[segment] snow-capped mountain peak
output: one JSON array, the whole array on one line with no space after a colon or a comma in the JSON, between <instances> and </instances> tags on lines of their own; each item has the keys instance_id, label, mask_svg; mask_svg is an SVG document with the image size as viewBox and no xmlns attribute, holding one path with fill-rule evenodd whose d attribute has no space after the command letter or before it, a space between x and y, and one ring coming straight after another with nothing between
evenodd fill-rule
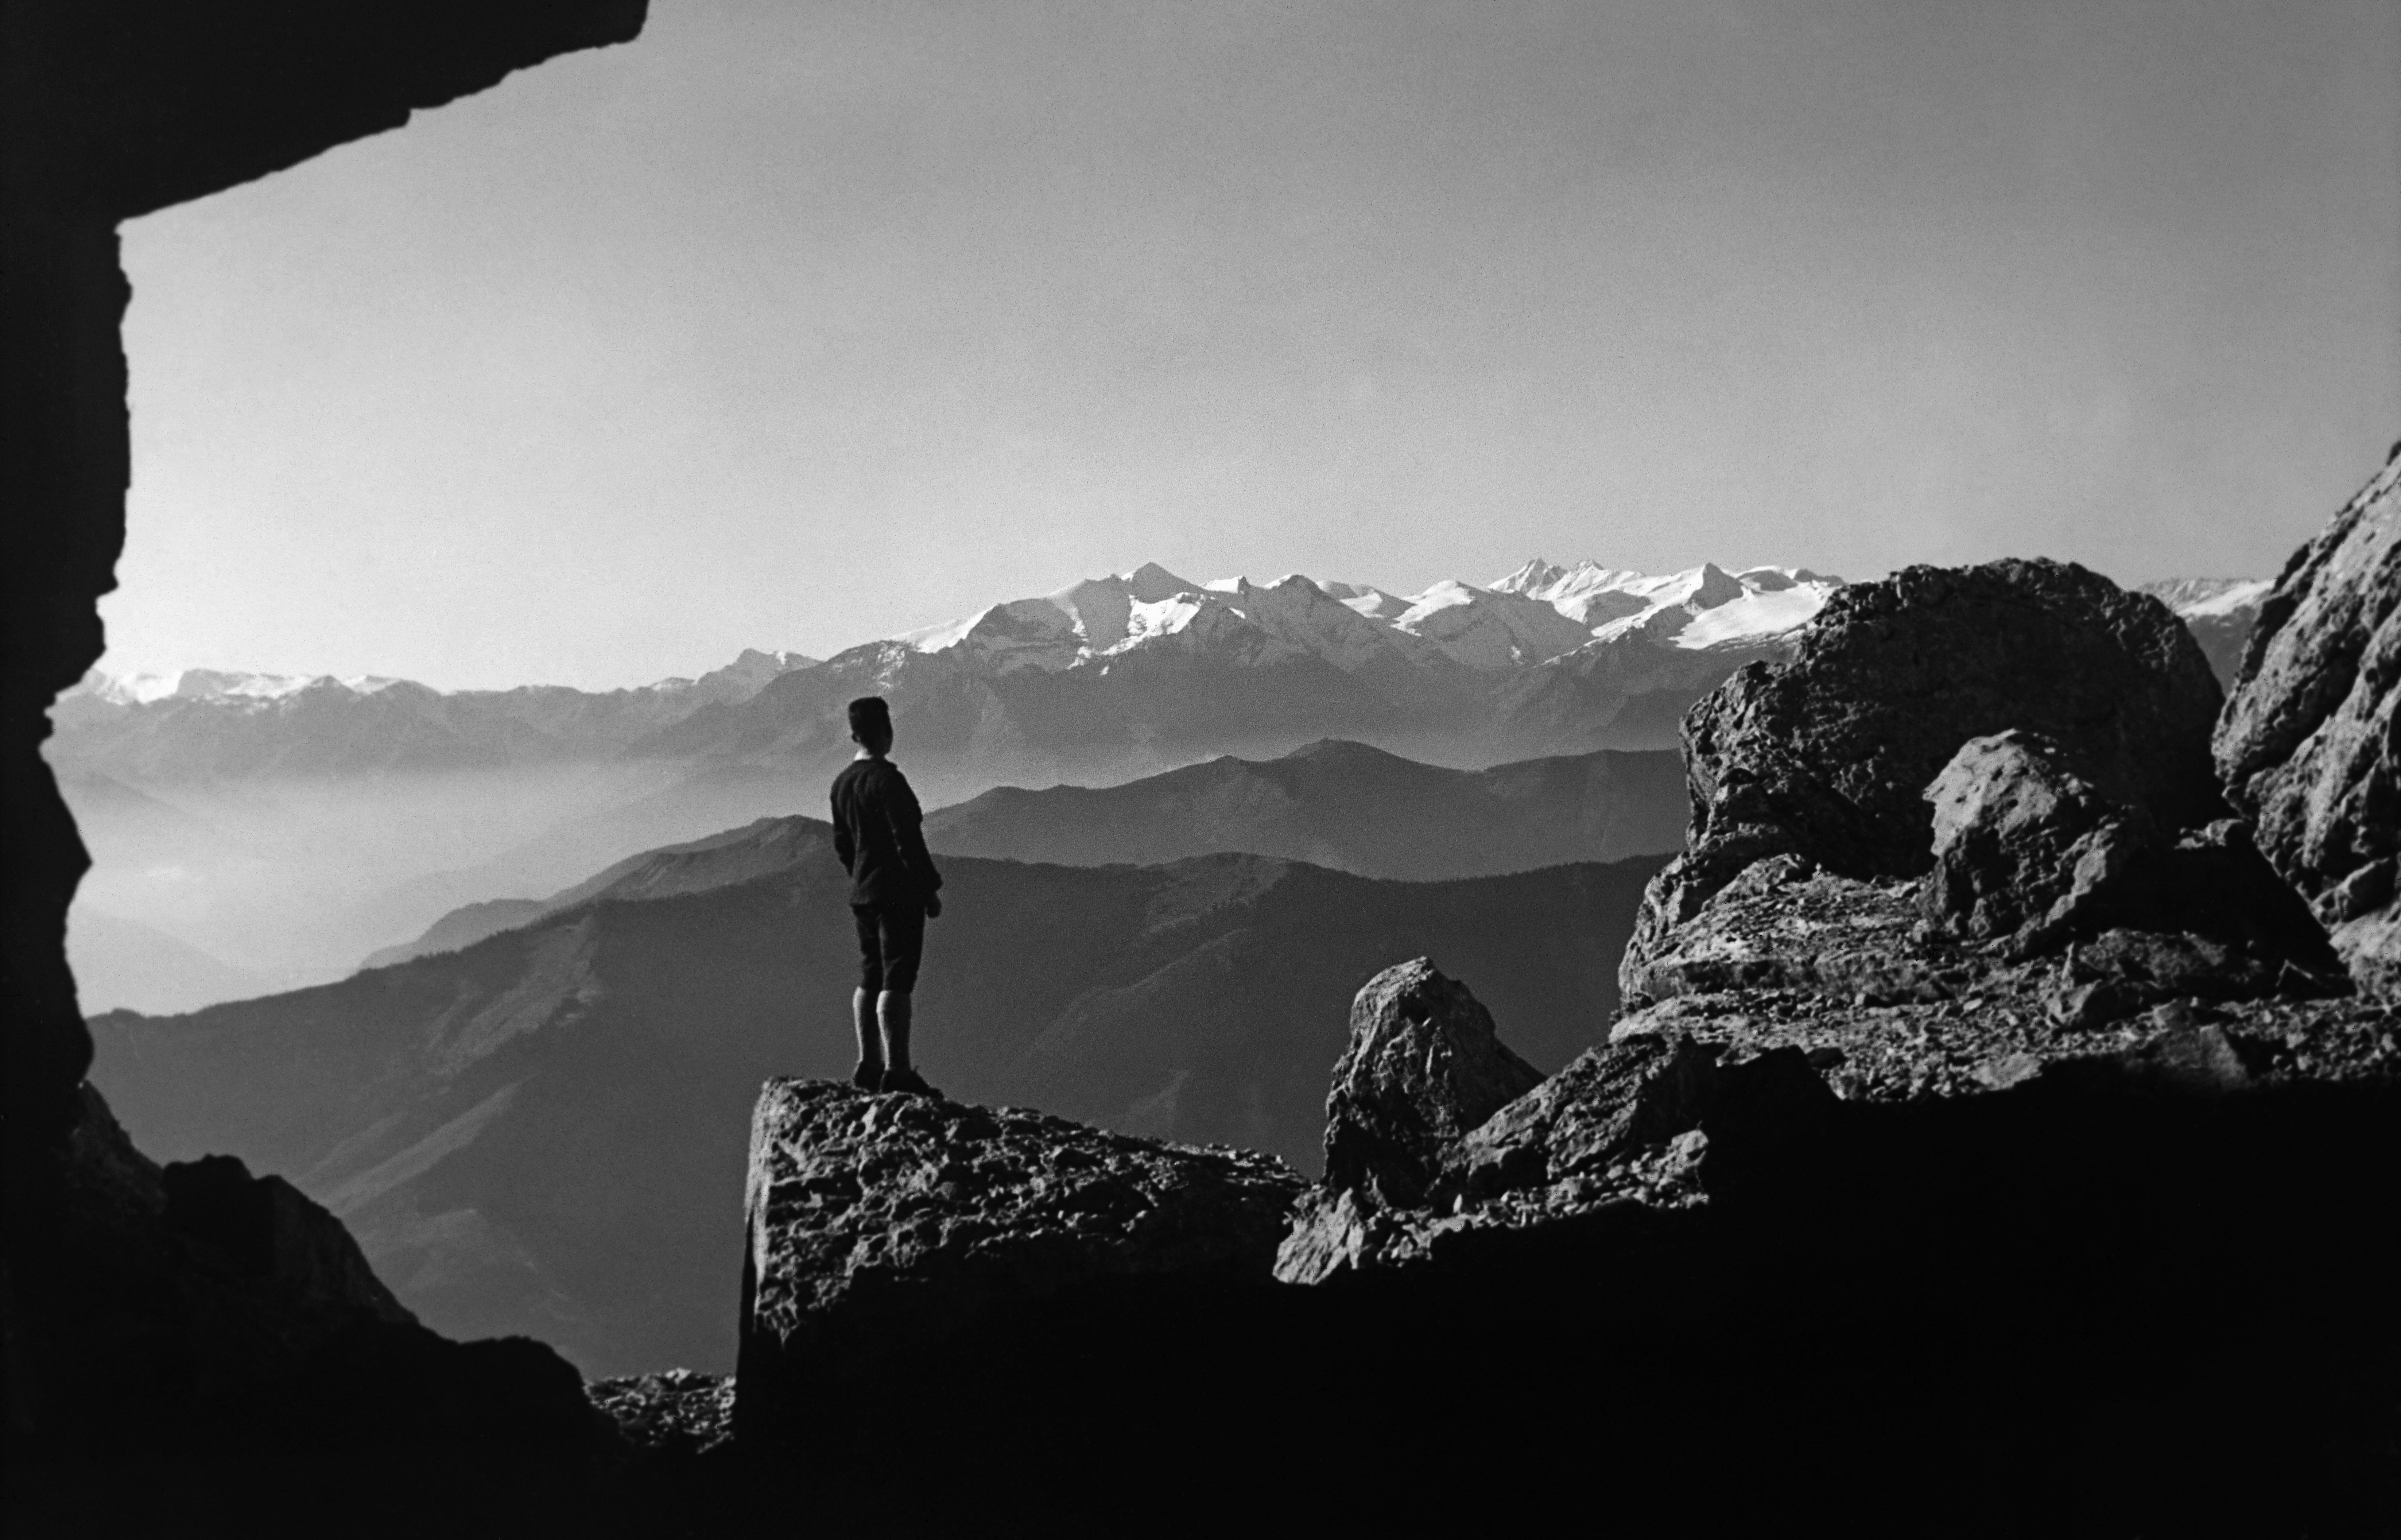
<instances>
[{"instance_id":1,"label":"snow-capped mountain peak","mask_svg":"<svg viewBox=\"0 0 2401 1540\"><path fill-rule=\"evenodd\" d=\"M675 676L662 679L646 687L652 692L733 702L746 699L785 673L820 666L821 661L797 652L745 649L732 663L696 677Z\"/></svg>"},{"instance_id":2,"label":"snow-capped mountain peak","mask_svg":"<svg viewBox=\"0 0 2401 1540\"><path fill-rule=\"evenodd\" d=\"M1409 600L1367 584L1331 582L1320 584L1324 591L1358 613L1372 619L1393 619L1411 606Z\"/></svg>"},{"instance_id":3,"label":"snow-capped mountain peak","mask_svg":"<svg viewBox=\"0 0 2401 1540\"><path fill-rule=\"evenodd\" d=\"M1152 562L1130 572L1088 578L1044 597L998 603L962 620L905 633L893 641L910 653L954 654L970 667L1001 675L1029 667L1053 672L1152 646L1229 646L1248 664L1268 665L1307 654L1352 673L1386 658L1419 667L1452 664L1481 671L1530 667L1595 645L1632 641L1686 649L1763 644L1807 622L1837 583L1800 569L1753 568L1737 576L1713 562L1659 576L1589 562L1565 569L1537 557L1488 587L1447 579L1414 595L1399 595L1371 584L1321 581L1295 572L1263 583L1238 575L1194 584Z\"/></svg>"},{"instance_id":4,"label":"snow-capped mountain peak","mask_svg":"<svg viewBox=\"0 0 2401 1540\"><path fill-rule=\"evenodd\" d=\"M1569 577L1569 570L1557 566L1539 557L1530 558L1510 573L1489 585L1492 591L1516 594L1531 597Z\"/></svg>"},{"instance_id":5,"label":"snow-capped mountain peak","mask_svg":"<svg viewBox=\"0 0 2401 1540\"><path fill-rule=\"evenodd\" d=\"M218 702L268 702L289 698L313 689L340 689L358 695L372 694L402 681L391 677L362 674L349 676L282 674L250 671L190 668L172 674L134 672L116 677L94 670L88 674L80 689L99 699L120 705L147 704L170 698Z\"/></svg>"},{"instance_id":6,"label":"snow-capped mountain peak","mask_svg":"<svg viewBox=\"0 0 2401 1540\"><path fill-rule=\"evenodd\" d=\"M119 675L109 675L95 669L87 673L82 682L68 693L85 694L113 705L140 705L175 695L181 678L180 672L168 674L137 672Z\"/></svg>"},{"instance_id":7,"label":"snow-capped mountain peak","mask_svg":"<svg viewBox=\"0 0 2401 1540\"><path fill-rule=\"evenodd\" d=\"M2255 608L2274 586L2273 579L2180 578L2144 584L2139 590L2161 598L2180 617L2188 620L2230 616Z\"/></svg>"},{"instance_id":8,"label":"snow-capped mountain peak","mask_svg":"<svg viewBox=\"0 0 2401 1540\"><path fill-rule=\"evenodd\" d=\"M1753 567L1736 573L1713 562L1657 576L1584 561L1567 568L1536 557L1488 586L1447 578L1413 595L1292 572L1264 583L1237 575L1197 584L1156 563L1081 580L1044 596L996 602L968 616L854 649L827 664L796 653L748 650L728 665L695 679L665 679L630 695L666 702L746 701L786 674L868 661L869 679L889 686L913 657L941 656L967 673L994 679L1029 669L1051 674L1163 649L1242 668L1271 667L1314 660L1347 674L1388 680L1494 675L1632 649L1610 667L1657 653L1771 647L1812 618L1839 582L1799 568ZM187 669L177 675L91 676L72 694L97 708L140 707L169 700L210 703L256 712L405 687L431 703L451 694L386 678Z\"/></svg>"}]
</instances>

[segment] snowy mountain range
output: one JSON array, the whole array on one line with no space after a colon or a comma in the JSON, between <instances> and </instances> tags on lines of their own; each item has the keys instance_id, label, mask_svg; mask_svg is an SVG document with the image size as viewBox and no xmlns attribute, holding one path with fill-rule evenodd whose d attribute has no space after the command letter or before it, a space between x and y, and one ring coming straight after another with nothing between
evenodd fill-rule
<instances>
[{"instance_id":1,"label":"snowy mountain range","mask_svg":"<svg viewBox=\"0 0 2401 1540\"><path fill-rule=\"evenodd\" d=\"M705 676L597 694L552 686L444 693L404 680L187 671L177 677L94 675L58 701L52 763L138 781L213 780L483 768L598 759L691 760L713 768L799 767L844 749L839 703L870 689L891 694L908 751L960 795L993 784L1126 778L1231 749L1281 751L1335 732L1452 764L1484 764L1540 753L1669 745L1682 706L1808 621L1840 581L1801 569L1762 567L1733 574L1712 563L1667 576L1534 561L1486 586L1446 581L1414 596L1294 575L1260 584L1240 577L1196 584L1154 564L991 607L959 621L853 647L828 661L754 651Z\"/></svg>"},{"instance_id":2,"label":"snowy mountain range","mask_svg":"<svg viewBox=\"0 0 2401 1540\"><path fill-rule=\"evenodd\" d=\"M1189 638L1188 645L1228 647L1254 667L1310 654L1352 672L1391 655L1421 667L1443 660L1488 673L1521 668L1621 643L1633 637L1688 651L1756 643L1784 635L1810 619L1839 581L1799 569L1756 568L1735 577L1712 563L1661 578L1585 563L1565 570L1537 558L1487 586L1449 580L1406 598L1365 584L1316 582L1296 573L1262 585L1239 577L1194 584L1151 563L1129 573L1089 579L1042 598L998 604L965 620L905 634L897 642L929 655L965 647L1000 674L1029 666L1055 672Z\"/></svg>"}]
</instances>

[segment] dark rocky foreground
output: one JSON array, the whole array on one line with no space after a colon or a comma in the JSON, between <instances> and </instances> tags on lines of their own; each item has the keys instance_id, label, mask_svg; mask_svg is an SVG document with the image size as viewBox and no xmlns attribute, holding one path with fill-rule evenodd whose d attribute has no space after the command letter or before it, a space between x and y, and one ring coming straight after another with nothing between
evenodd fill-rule
<instances>
[{"instance_id":1,"label":"dark rocky foreground","mask_svg":"<svg viewBox=\"0 0 2401 1540\"><path fill-rule=\"evenodd\" d=\"M356 1507L359 1492L390 1490L389 1505L341 1521L366 1533L408 1530L425 1521L423 1481L470 1494L491 1523L531 1526L550 1513L575 1513L634 1468L634 1448L586 1398L581 1376L548 1346L519 1337L460 1344L428 1330L391 1297L339 1221L279 1176L255 1176L230 1156L159 1166L135 1149L97 1093L86 1087L80 1117L45 1172L61 1200L52 1207L11 1214L12 1224L42 1226L43 1251L30 1267L12 1258L7 1327L11 1404L6 1514L12 1533L290 1533Z\"/></svg>"},{"instance_id":2,"label":"dark rocky foreground","mask_svg":"<svg viewBox=\"0 0 2401 1540\"><path fill-rule=\"evenodd\" d=\"M0 695L0 774L10 834L7 908L0 919L0 1145L5 1145L5 1253L0 1253L1 1528L15 1534L528 1533L579 1510L630 1452L560 1357L533 1341L446 1342L401 1312L338 1223L287 1185L220 1160L157 1166L135 1149L84 1078L92 1052L62 948L64 910L89 860L40 750L49 704L97 660L103 644L95 600L114 585L129 470L118 222L294 165L333 144L384 131L560 52L628 40L643 24L642 0L511 0L485 6L202 7L125 0L106 5L12 4L0 53L0 109L10 146L0 204L0 485L17 522Z\"/></svg>"},{"instance_id":3,"label":"dark rocky foreground","mask_svg":"<svg viewBox=\"0 0 2401 1540\"><path fill-rule=\"evenodd\" d=\"M789 1315L761 1309L737 1387L736 1434L704 1500L731 1505L804 1491L830 1514L872 1519L899 1493L928 1523L1149 1515L1156 1523L1231 1524L1260 1513L1351 1523L1521 1522L1565 1504L1631 1525L1711 1532L1803 1520L1885 1533L2375 1533L2394 1470L2392 1201L2401 1155L2393 1014L2353 1006L2338 1026L2375 1065L2352 1076L2240 1067L2273 1047L2263 1018L2155 1022L2002 1089L1897 1102L1839 1098L1802 1049L1645 1033L1597 1052L1427 1159L1424 1205L1393 1210L1356 1188L1305 1195L1276 1262L1250 1237L1255 1217L1226 1204L1226 1251L1118 1267L997 1268L968 1325L950 1314L956 1256L924 1277L932 1308L893 1307L852 1340L866 1355L823 1366L779 1351ZM840 1321L867 1250L800 1201L754 1210L754 1250L786 1265L775 1294L810 1297ZM928 1149L902 1136L880 1202L940 1191L926 1158L968 1157L978 1140ZM875 1099L819 1083L771 1089L762 1120L797 1091L862 1121ZM1040 1244L1047 1221L1019 1207L993 1227L997 1248ZM966 1194L926 1224L976 1225L990 1200ZM1062 1191L1050 1237L1067 1234L1078 1199ZM805 1188L807 1162L786 1152L769 1164ZM912 1294L920 1277L877 1276L887 1298ZM1062 1154L1090 1134L1058 1130Z\"/></svg>"},{"instance_id":4,"label":"dark rocky foreground","mask_svg":"<svg viewBox=\"0 0 2401 1540\"><path fill-rule=\"evenodd\" d=\"M2401 1341L2390 1331L2401 1231L2401 1013L2372 957L2332 944L2284 845L2232 813L2210 759L2217 685L2165 607L2052 562L1904 573L1841 595L1787 666L1749 667L1687 716L1695 814L1689 851L1653 880L1611 1039L1545 1080L1523 1065L1468 991L1421 957L1363 990L1328 1100L1325 1180L1292 1197L1271 1254L1259 1230L1291 1182L1264 1174L1242 1202L1231 1153L1176 1149L1024 1118L995 1178L971 1176L1008 1113L904 1107L827 1084L769 1086L754 1150L745 1354L723 1495L812 1487L863 1515L897 1489L930 1518L1144 1515L1173 1520L1511 1524L1562 1511L1640 1532L1836 1525L1856 1533L2401 1533ZM2310 808L2385 771L2303 741L2276 793ZM2230 709L2324 668L2263 669L2265 625ZM2233 803L2278 829L2275 799L2235 786ZM1069 1184L1045 1175L1082 1151L1096 1163Z\"/></svg>"}]
</instances>

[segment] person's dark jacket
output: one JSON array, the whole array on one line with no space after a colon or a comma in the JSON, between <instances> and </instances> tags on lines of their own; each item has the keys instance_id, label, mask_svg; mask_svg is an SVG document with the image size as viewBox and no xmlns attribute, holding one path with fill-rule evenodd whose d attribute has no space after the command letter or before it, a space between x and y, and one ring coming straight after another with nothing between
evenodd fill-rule
<instances>
[{"instance_id":1,"label":"person's dark jacket","mask_svg":"<svg viewBox=\"0 0 2401 1540\"><path fill-rule=\"evenodd\" d=\"M853 878L853 906L921 905L940 887L942 880L922 838L922 810L902 772L886 759L855 759L835 778L830 796L836 853Z\"/></svg>"}]
</instances>

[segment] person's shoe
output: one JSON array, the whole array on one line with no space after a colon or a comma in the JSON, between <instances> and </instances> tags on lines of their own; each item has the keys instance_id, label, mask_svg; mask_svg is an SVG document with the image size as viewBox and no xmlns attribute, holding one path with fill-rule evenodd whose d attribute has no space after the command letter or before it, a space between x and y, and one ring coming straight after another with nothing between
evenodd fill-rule
<instances>
[{"instance_id":1,"label":"person's shoe","mask_svg":"<svg viewBox=\"0 0 2401 1540\"><path fill-rule=\"evenodd\" d=\"M855 1068L850 1078L856 1087L870 1092L875 1092L883 1089L883 1082L886 1072L882 1065L861 1061Z\"/></svg>"},{"instance_id":2,"label":"person's shoe","mask_svg":"<svg viewBox=\"0 0 2401 1540\"><path fill-rule=\"evenodd\" d=\"M885 1070L881 1078L880 1090L885 1093L900 1093L940 1099L940 1093L930 1087L914 1068Z\"/></svg>"}]
</instances>

